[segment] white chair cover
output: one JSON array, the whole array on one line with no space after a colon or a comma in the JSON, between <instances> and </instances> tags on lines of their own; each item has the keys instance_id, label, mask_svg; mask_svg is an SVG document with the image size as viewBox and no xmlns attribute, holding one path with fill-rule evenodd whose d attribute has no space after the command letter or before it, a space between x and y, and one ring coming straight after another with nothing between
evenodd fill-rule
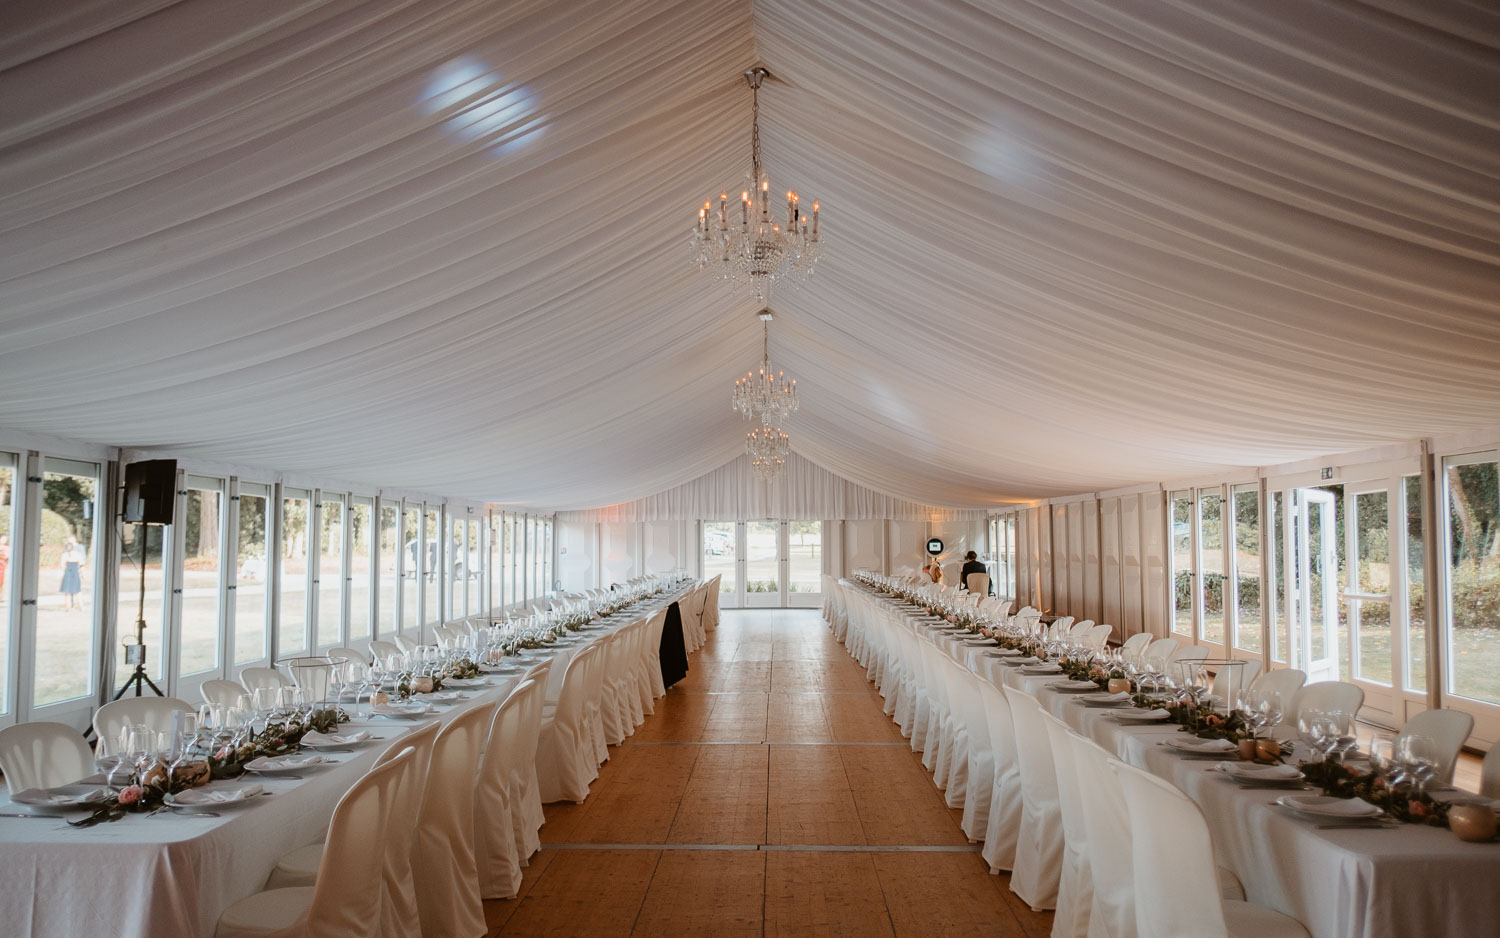
<instances>
[{"instance_id":1,"label":"white chair cover","mask_svg":"<svg viewBox=\"0 0 1500 938\"><path fill-rule=\"evenodd\" d=\"M439 732L434 747L416 833L413 861L413 876L424 936L450 936L454 938L480 938L487 934L474 851L474 788L484 743L496 704L476 706L460 714Z\"/></svg>"},{"instance_id":2,"label":"white chair cover","mask_svg":"<svg viewBox=\"0 0 1500 938\"><path fill-rule=\"evenodd\" d=\"M205 702L213 706L226 707L232 707L236 705L240 697L247 694L248 690L236 681L214 679L203 682L200 686L200 692Z\"/></svg>"},{"instance_id":3,"label":"white chair cover","mask_svg":"<svg viewBox=\"0 0 1500 938\"><path fill-rule=\"evenodd\" d=\"M102 705L93 715L93 726L97 737L115 739L126 725L143 724L158 733L169 732L172 728L174 712L196 713L196 708L177 698L163 697L128 697Z\"/></svg>"},{"instance_id":4,"label":"white chair cover","mask_svg":"<svg viewBox=\"0 0 1500 938\"><path fill-rule=\"evenodd\" d=\"M1121 651L1128 659L1141 660L1145 650L1153 640L1153 636L1147 632L1142 632L1131 636L1124 641L1121 647Z\"/></svg>"},{"instance_id":5,"label":"white chair cover","mask_svg":"<svg viewBox=\"0 0 1500 938\"><path fill-rule=\"evenodd\" d=\"M1244 662L1238 668L1240 673L1234 678L1233 693L1237 696L1242 695L1246 688L1250 687L1260 674L1261 661L1257 659L1235 659ZM1220 706L1234 707L1237 701L1229 700L1231 668L1222 667L1216 673L1210 694L1218 699Z\"/></svg>"},{"instance_id":6,"label":"white chair cover","mask_svg":"<svg viewBox=\"0 0 1500 938\"><path fill-rule=\"evenodd\" d=\"M402 654L402 650L399 646L392 642L381 640L373 640L370 644L371 655L379 657L382 661L390 657Z\"/></svg>"},{"instance_id":7,"label":"white chair cover","mask_svg":"<svg viewBox=\"0 0 1500 938\"><path fill-rule=\"evenodd\" d=\"M1405 723L1399 731L1398 740L1413 735L1426 736L1434 740L1439 750L1440 758L1433 781L1438 785L1444 786L1451 785L1458 753L1473 729L1474 721L1472 715L1456 710L1441 709L1422 711Z\"/></svg>"},{"instance_id":8,"label":"white chair cover","mask_svg":"<svg viewBox=\"0 0 1500 938\"><path fill-rule=\"evenodd\" d=\"M1021 825L1023 795L1019 763L1016 756L1016 737L1008 699L998 686L986 680L980 682L979 687L985 705L994 764L994 778L982 853L992 871L1012 870L1015 864L1017 841Z\"/></svg>"},{"instance_id":9,"label":"white chair cover","mask_svg":"<svg viewBox=\"0 0 1500 938\"><path fill-rule=\"evenodd\" d=\"M308 938L327 936L365 936L381 934L384 889L383 874L385 837L398 797L399 785L413 754L409 747L388 762L375 767L348 790L334 808L327 843L314 885L272 889L236 902L223 912L215 933L217 938Z\"/></svg>"},{"instance_id":10,"label":"white chair cover","mask_svg":"<svg viewBox=\"0 0 1500 938\"><path fill-rule=\"evenodd\" d=\"M1172 784L1117 760L1110 761L1121 786L1130 818L1137 929L1141 936L1168 938L1277 938L1308 935L1294 919L1267 908L1221 898L1212 843L1206 822L1196 804Z\"/></svg>"},{"instance_id":11,"label":"white chair cover","mask_svg":"<svg viewBox=\"0 0 1500 938\"><path fill-rule=\"evenodd\" d=\"M239 682L250 691L263 688L276 689L292 685L290 679L273 667L245 667L240 674Z\"/></svg>"},{"instance_id":12,"label":"white chair cover","mask_svg":"<svg viewBox=\"0 0 1500 938\"><path fill-rule=\"evenodd\" d=\"M1165 671L1172 656L1177 649L1179 642L1178 638L1167 637L1153 640L1142 655L1142 660L1155 663L1159 670Z\"/></svg>"},{"instance_id":13,"label":"white chair cover","mask_svg":"<svg viewBox=\"0 0 1500 938\"><path fill-rule=\"evenodd\" d=\"M1118 784L1114 783L1109 754L1091 740L1070 731L1067 735L1078 777L1087 783L1087 797L1081 798L1091 865L1092 900L1088 926L1090 938L1137 938L1130 830L1126 804Z\"/></svg>"},{"instance_id":14,"label":"white chair cover","mask_svg":"<svg viewBox=\"0 0 1500 938\"><path fill-rule=\"evenodd\" d=\"M522 880L519 847L510 798L517 789L512 783L517 761L523 755L522 742L530 697L536 686L534 681L522 681L496 710L487 738L475 787L474 803L475 855L481 894L484 899L511 898L517 896Z\"/></svg>"},{"instance_id":15,"label":"white chair cover","mask_svg":"<svg viewBox=\"0 0 1500 938\"><path fill-rule=\"evenodd\" d=\"M370 654L350 647L342 646L337 646L329 648L327 654L330 658L345 658L347 663L354 663L366 665L370 664Z\"/></svg>"},{"instance_id":16,"label":"white chair cover","mask_svg":"<svg viewBox=\"0 0 1500 938\"><path fill-rule=\"evenodd\" d=\"M708 586L702 619L702 624L705 632L715 630L718 624L720 612L719 605L719 598L722 574L718 574L708 581Z\"/></svg>"},{"instance_id":17,"label":"white chair cover","mask_svg":"<svg viewBox=\"0 0 1500 938\"><path fill-rule=\"evenodd\" d=\"M593 666L600 658L599 645L590 645L573 657L564 673L561 695L556 705L545 707L542 717L536 762L540 798L543 803L566 800L582 803L587 797L589 784L598 776L598 766L588 698L598 696L599 672Z\"/></svg>"},{"instance_id":18,"label":"white chair cover","mask_svg":"<svg viewBox=\"0 0 1500 938\"><path fill-rule=\"evenodd\" d=\"M644 676L650 687L650 693L653 699L665 696L666 688L661 674L660 645L668 609L665 607L652 614L648 621L645 643L646 660L643 668Z\"/></svg>"},{"instance_id":19,"label":"white chair cover","mask_svg":"<svg viewBox=\"0 0 1500 938\"><path fill-rule=\"evenodd\" d=\"M384 765L402 752L411 751L399 784L397 801L389 823L383 847L385 854L384 871L385 891L382 916L382 934L388 938L421 938L421 925L412 872L413 844L434 743L441 725L438 721L432 721L403 736L379 755L374 766ZM267 889L314 885L326 850L325 841L291 851L280 858L267 883Z\"/></svg>"},{"instance_id":20,"label":"white chair cover","mask_svg":"<svg viewBox=\"0 0 1500 938\"><path fill-rule=\"evenodd\" d=\"M1051 933L1052 938L1088 938L1093 895L1091 857L1092 845L1088 837L1088 824L1084 814L1082 779L1073 754L1073 745L1068 736L1072 733L1063 722L1045 710L1040 710L1049 740L1057 783L1064 836L1064 849L1056 912ZM1088 797L1093 797L1092 786Z\"/></svg>"},{"instance_id":21,"label":"white chair cover","mask_svg":"<svg viewBox=\"0 0 1500 938\"><path fill-rule=\"evenodd\" d=\"M1286 707L1283 724L1295 728L1302 708L1314 708L1326 710L1335 709L1351 714L1357 714L1363 702L1364 691L1353 683L1338 681L1324 681L1305 685L1297 692L1290 705Z\"/></svg>"},{"instance_id":22,"label":"white chair cover","mask_svg":"<svg viewBox=\"0 0 1500 938\"><path fill-rule=\"evenodd\" d=\"M544 691L550 667L548 660L548 669L533 669L526 678L532 686L524 689L520 684L510 696L521 698L524 711L520 716L521 734L514 742L514 758L510 760L507 782L507 799L512 811L512 825L518 856L523 867L529 865L529 859L540 847L539 832L545 820L536 772L536 757L543 709L545 705Z\"/></svg>"},{"instance_id":23,"label":"white chair cover","mask_svg":"<svg viewBox=\"0 0 1500 938\"><path fill-rule=\"evenodd\" d=\"M987 573L973 573L968 576L967 581L967 586L970 593L983 598L987 598L989 590L990 578Z\"/></svg>"},{"instance_id":24,"label":"white chair cover","mask_svg":"<svg viewBox=\"0 0 1500 938\"><path fill-rule=\"evenodd\" d=\"M94 773L93 754L83 736L66 724L51 722L34 722L13 725L0 730L0 766L11 794L33 788L46 788L73 783Z\"/></svg>"},{"instance_id":25,"label":"white chair cover","mask_svg":"<svg viewBox=\"0 0 1500 938\"><path fill-rule=\"evenodd\" d=\"M1017 743L1017 757L1020 767L1023 796L1022 815L1010 888L1036 911L1055 908L1061 879L1064 838L1056 775L1050 751L1050 745L1038 702L1028 694L1007 686L1003 691L1010 705Z\"/></svg>"},{"instance_id":26,"label":"white chair cover","mask_svg":"<svg viewBox=\"0 0 1500 938\"><path fill-rule=\"evenodd\" d=\"M981 841L986 833L994 783L994 757L988 724L988 718L977 676L962 664L949 660L947 664L947 678L951 683L950 703L957 729L954 761L950 773L950 792L956 784L956 776L963 775L961 827L971 842Z\"/></svg>"},{"instance_id":27,"label":"white chair cover","mask_svg":"<svg viewBox=\"0 0 1500 938\"><path fill-rule=\"evenodd\" d=\"M1113 627L1107 624L1093 625L1089 630L1085 640L1087 645L1097 652L1103 652L1113 631Z\"/></svg>"}]
</instances>

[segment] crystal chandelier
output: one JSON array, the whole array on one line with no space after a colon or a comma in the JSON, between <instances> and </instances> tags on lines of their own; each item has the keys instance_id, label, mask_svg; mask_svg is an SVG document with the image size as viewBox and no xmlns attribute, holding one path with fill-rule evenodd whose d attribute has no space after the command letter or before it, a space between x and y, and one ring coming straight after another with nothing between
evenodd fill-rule
<instances>
[{"instance_id":1,"label":"crystal chandelier","mask_svg":"<svg viewBox=\"0 0 1500 938\"><path fill-rule=\"evenodd\" d=\"M768 325L773 315L767 309L759 314L764 326L763 357L758 373L753 371L736 381L732 396L733 409L748 419L766 426L777 426L788 416L799 409L795 378L789 381L782 373L776 372L769 358L768 345Z\"/></svg>"},{"instance_id":2,"label":"crystal chandelier","mask_svg":"<svg viewBox=\"0 0 1500 938\"><path fill-rule=\"evenodd\" d=\"M821 239L819 228L819 203L814 201L810 215L802 209L796 191L788 191L785 224L772 216L768 178L762 173L758 116L758 90L768 71L758 66L744 73L752 92L752 152L751 187L740 192L741 211L735 214L728 204L728 189L721 193L717 212L707 200L699 211L692 247L697 266L718 278L749 287L762 305L768 302L772 283L806 279L812 272L818 258Z\"/></svg>"},{"instance_id":3,"label":"crystal chandelier","mask_svg":"<svg viewBox=\"0 0 1500 938\"><path fill-rule=\"evenodd\" d=\"M790 453L790 443L789 436L780 430L769 426L763 426L747 434L746 451L750 455L752 468L764 481L770 481L781 471Z\"/></svg>"}]
</instances>

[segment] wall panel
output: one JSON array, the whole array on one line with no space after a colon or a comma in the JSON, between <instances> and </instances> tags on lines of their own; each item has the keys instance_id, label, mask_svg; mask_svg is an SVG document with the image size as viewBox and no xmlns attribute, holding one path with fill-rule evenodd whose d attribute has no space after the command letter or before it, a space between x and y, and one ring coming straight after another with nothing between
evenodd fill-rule
<instances>
[{"instance_id":1,"label":"wall panel","mask_svg":"<svg viewBox=\"0 0 1500 938\"><path fill-rule=\"evenodd\" d=\"M1099 503L1101 604L1100 621L1115 626L1114 640L1122 639L1122 614L1121 581L1122 567L1120 525L1120 498L1104 498Z\"/></svg>"},{"instance_id":2,"label":"wall panel","mask_svg":"<svg viewBox=\"0 0 1500 938\"><path fill-rule=\"evenodd\" d=\"M556 522L554 530L558 555L557 564L557 578L564 593L597 587L596 565L597 551L597 525L592 523Z\"/></svg>"},{"instance_id":3,"label":"wall panel","mask_svg":"<svg viewBox=\"0 0 1500 938\"><path fill-rule=\"evenodd\" d=\"M1098 500L1091 499L1082 503L1081 513L1083 566L1083 615L1097 623L1102 619L1100 588L1101 579L1100 560L1100 524Z\"/></svg>"},{"instance_id":4,"label":"wall panel","mask_svg":"<svg viewBox=\"0 0 1500 938\"><path fill-rule=\"evenodd\" d=\"M1127 495L1120 499L1121 544L1122 570L1121 580L1122 607L1121 620L1118 624L1126 637L1143 631L1145 627L1142 604L1143 562L1141 532L1141 497L1137 495Z\"/></svg>"},{"instance_id":5,"label":"wall panel","mask_svg":"<svg viewBox=\"0 0 1500 938\"><path fill-rule=\"evenodd\" d=\"M1158 492L1141 495L1141 536L1143 563L1143 612L1145 627L1155 634L1166 635L1170 628L1170 612L1167 603L1167 589L1168 547L1166 539L1166 494Z\"/></svg>"},{"instance_id":6,"label":"wall panel","mask_svg":"<svg viewBox=\"0 0 1500 938\"><path fill-rule=\"evenodd\" d=\"M847 576L860 569L866 569L884 572L884 549L885 521L879 520L861 521L846 521L842 523L843 533L843 576Z\"/></svg>"},{"instance_id":7,"label":"wall panel","mask_svg":"<svg viewBox=\"0 0 1500 938\"><path fill-rule=\"evenodd\" d=\"M627 580L641 572L638 553L640 525L636 523L608 522L599 525L600 535L600 566L602 574L602 585L606 586Z\"/></svg>"}]
</instances>

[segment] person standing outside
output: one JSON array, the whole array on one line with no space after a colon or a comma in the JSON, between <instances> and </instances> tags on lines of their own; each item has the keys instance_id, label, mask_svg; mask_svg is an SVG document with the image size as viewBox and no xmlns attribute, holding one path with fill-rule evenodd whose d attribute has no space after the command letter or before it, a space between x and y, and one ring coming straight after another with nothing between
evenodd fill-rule
<instances>
[{"instance_id":1,"label":"person standing outside","mask_svg":"<svg viewBox=\"0 0 1500 938\"><path fill-rule=\"evenodd\" d=\"M76 538L68 536L62 555L63 572L59 591L66 596L66 610L82 609L78 595L82 591L81 568L86 561L86 557Z\"/></svg>"},{"instance_id":2,"label":"person standing outside","mask_svg":"<svg viewBox=\"0 0 1500 938\"><path fill-rule=\"evenodd\" d=\"M985 564L977 560L977 553L971 550L967 552L960 576L960 584L968 590L968 577L972 574L987 574L988 570Z\"/></svg>"}]
</instances>

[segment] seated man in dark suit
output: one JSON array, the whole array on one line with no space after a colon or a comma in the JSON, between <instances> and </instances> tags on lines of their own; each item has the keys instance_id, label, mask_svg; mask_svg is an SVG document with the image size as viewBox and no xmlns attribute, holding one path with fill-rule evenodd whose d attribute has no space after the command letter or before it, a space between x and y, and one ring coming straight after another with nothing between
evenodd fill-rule
<instances>
[{"instance_id":1,"label":"seated man in dark suit","mask_svg":"<svg viewBox=\"0 0 1500 938\"><path fill-rule=\"evenodd\" d=\"M960 583L964 588L968 589L968 578L971 573L988 574L987 566L982 562L978 561L976 552L971 550L967 552L960 576ZM993 594L992 588L989 594Z\"/></svg>"}]
</instances>

